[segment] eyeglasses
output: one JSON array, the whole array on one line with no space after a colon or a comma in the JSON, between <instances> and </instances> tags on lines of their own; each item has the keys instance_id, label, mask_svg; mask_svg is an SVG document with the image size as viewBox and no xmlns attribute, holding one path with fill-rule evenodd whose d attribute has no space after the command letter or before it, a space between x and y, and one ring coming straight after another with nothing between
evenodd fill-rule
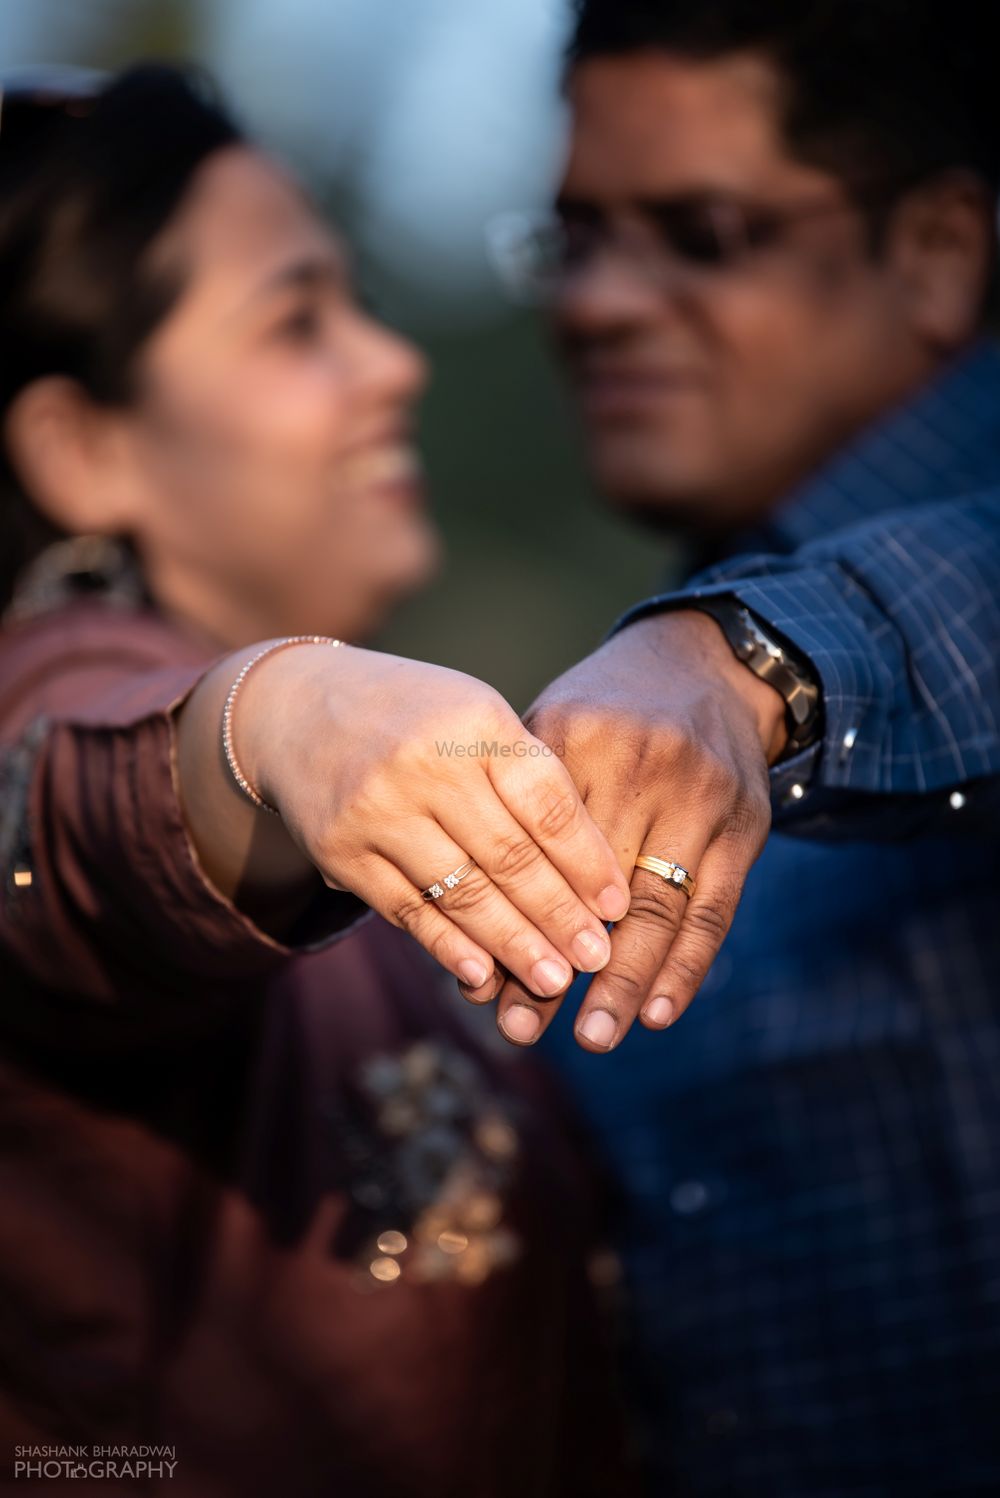
<instances>
[{"instance_id":1,"label":"eyeglasses","mask_svg":"<svg viewBox=\"0 0 1000 1498\"><path fill-rule=\"evenodd\" d=\"M0 78L0 158L58 120L84 117L93 111L108 80L108 75L100 71L77 67L52 65L44 67L19 69Z\"/></svg>"},{"instance_id":2,"label":"eyeglasses","mask_svg":"<svg viewBox=\"0 0 1000 1498\"><path fill-rule=\"evenodd\" d=\"M729 272L759 253L778 246L796 224L826 215L849 211L853 205L849 199L825 198L783 208L701 193L643 201L638 207L638 223L628 230L612 227L598 210L584 204L564 203L557 212L500 215L487 226L488 248L507 289L518 300L543 301L562 294L576 277L588 271L598 257L613 250L626 254L633 265L657 284L665 284L678 270L713 277Z\"/></svg>"}]
</instances>

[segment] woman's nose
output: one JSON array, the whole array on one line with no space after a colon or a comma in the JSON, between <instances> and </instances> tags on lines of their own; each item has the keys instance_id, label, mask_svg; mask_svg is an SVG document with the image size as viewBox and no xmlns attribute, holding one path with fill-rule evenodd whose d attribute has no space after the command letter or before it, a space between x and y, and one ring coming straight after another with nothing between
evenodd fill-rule
<instances>
[{"instance_id":1,"label":"woman's nose","mask_svg":"<svg viewBox=\"0 0 1000 1498\"><path fill-rule=\"evenodd\" d=\"M385 397L408 402L414 401L421 395L429 380L429 364L425 356L410 340L390 329L366 314L359 314L359 336L367 384Z\"/></svg>"}]
</instances>

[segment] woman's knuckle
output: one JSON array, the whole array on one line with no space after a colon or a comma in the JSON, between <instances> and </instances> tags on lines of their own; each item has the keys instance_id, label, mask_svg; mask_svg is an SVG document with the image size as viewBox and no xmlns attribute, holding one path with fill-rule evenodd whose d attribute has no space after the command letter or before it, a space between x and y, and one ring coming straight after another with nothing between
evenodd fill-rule
<instances>
[{"instance_id":1,"label":"woman's knuckle","mask_svg":"<svg viewBox=\"0 0 1000 1498\"><path fill-rule=\"evenodd\" d=\"M520 833L511 833L500 838L494 847L492 861L492 866L498 879L505 880L518 877L536 866L543 855L537 844L528 835Z\"/></svg>"},{"instance_id":2,"label":"woman's knuckle","mask_svg":"<svg viewBox=\"0 0 1000 1498\"><path fill-rule=\"evenodd\" d=\"M426 912L426 905L421 894L415 891L411 894L402 893L393 901L387 913L391 922L410 934L415 934L417 929L423 922Z\"/></svg>"},{"instance_id":3,"label":"woman's knuckle","mask_svg":"<svg viewBox=\"0 0 1000 1498\"><path fill-rule=\"evenodd\" d=\"M554 896L549 904L545 913L545 925L558 929L572 930L578 926L581 919L581 907L574 895L571 892Z\"/></svg>"},{"instance_id":4,"label":"woman's knuckle","mask_svg":"<svg viewBox=\"0 0 1000 1498\"><path fill-rule=\"evenodd\" d=\"M448 892L447 913L476 914L491 903L495 894L494 887L489 879L479 870L475 870Z\"/></svg>"},{"instance_id":5,"label":"woman's knuckle","mask_svg":"<svg viewBox=\"0 0 1000 1498\"><path fill-rule=\"evenodd\" d=\"M567 786L552 783L538 787L535 793L535 818L538 834L545 839L560 838L572 832L576 828L579 812L579 802L576 793Z\"/></svg>"}]
</instances>

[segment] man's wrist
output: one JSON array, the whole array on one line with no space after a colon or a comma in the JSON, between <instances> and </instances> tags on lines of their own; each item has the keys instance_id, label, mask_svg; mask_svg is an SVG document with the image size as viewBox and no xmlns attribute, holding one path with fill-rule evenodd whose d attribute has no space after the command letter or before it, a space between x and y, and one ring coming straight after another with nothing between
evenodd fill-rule
<instances>
[{"instance_id":1,"label":"man's wrist","mask_svg":"<svg viewBox=\"0 0 1000 1498\"><path fill-rule=\"evenodd\" d=\"M720 623L705 611L692 608L677 611L689 619L699 621L716 673L724 678L756 722L759 739L769 766L773 765L787 749L789 739L785 700L777 689L756 675L735 655Z\"/></svg>"},{"instance_id":2,"label":"man's wrist","mask_svg":"<svg viewBox=\"0 0 1000 1498\"><path fill-rule=\"evenodd\" d=\"M660 612L647 614L624 627L611 641L638 633L644 636L658 656L675 659L689 669L696 668L701 675L730 693L735 708L751 719L769 766L784 753L788 743L786 704L779 691L756 675L736 657L720 624L708 613L697 608L676 606Z\"/></svg>"}]
</instances>

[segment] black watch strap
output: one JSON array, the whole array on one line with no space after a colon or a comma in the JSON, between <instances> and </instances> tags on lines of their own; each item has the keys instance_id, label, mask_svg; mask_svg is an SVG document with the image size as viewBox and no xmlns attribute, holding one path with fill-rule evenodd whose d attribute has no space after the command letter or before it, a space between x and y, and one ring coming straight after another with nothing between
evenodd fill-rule
<instances>
[{"instance_id":1,"label":"black watch strap","mask_svg":"<svg viewBox=\"0 0 1000 1498\"><path fill-rule=\"evenodd\" d=\"M819 736L821 713L821 695L819 685L807 662L800 654L778 640L766 625L732 594L686 598L684 605L710 614L719 624L736 656L756 675L776 689L785 701L789 749L800 750L812 744Z\"/></svg>"}]
</instances>

